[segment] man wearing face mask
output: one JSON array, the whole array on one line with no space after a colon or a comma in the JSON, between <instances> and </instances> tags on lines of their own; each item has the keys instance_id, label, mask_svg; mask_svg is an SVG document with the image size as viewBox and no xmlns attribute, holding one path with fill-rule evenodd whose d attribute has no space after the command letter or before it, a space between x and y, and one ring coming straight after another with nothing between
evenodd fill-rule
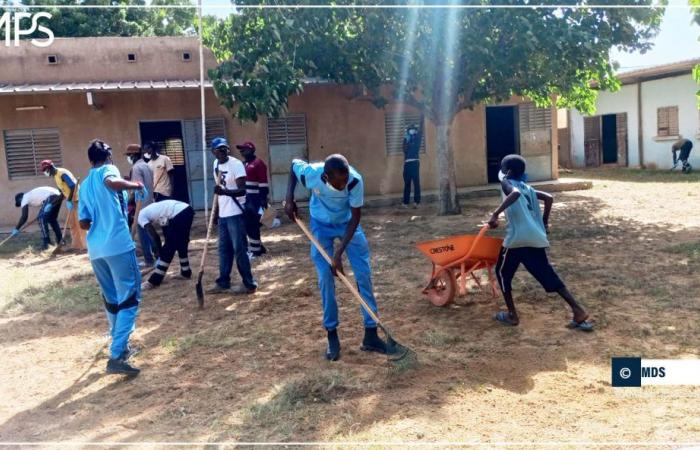
<instances>
[{"instance_id":1,"label":"man wearing face mask","mask_svg":"<svg viewBox=\"0 0 700 450\"><path fill-rule=\"evenodd\" d=\"M78 183L76 178L68 169L56 167L51 160L43 160L40 164L40 170L48 177L53 176L57 187L66 201L66 206L68 210L68 224L71 235L71 247L76 250L82 250L86 249L85 235L84 231L80 228L77 218L79 191Z\"/></svg>"},{"instance_id":2,"label":"man wearing face mask","mask_svg":"<svg viewBox=\"0 0 700 450\"><path fill-rule=\"evenodd\" d=\"M267 167L263 161L255 156L256 146L251 142L246 142L236 147L240 152L244 159L244 164L246 172L246 187L245 218L249 249L252 257L258 257L266 253L266 249L262 244L260 235L261 225L260 221L263 211L268 206L268 195L269 189L268 184Z\"/></svg>"},{"instance_id":3,"label":"man wearing face mask","mask_svg":"<svg viewBox=\"0 0 700 450\"><path fill-rule=\"evenodd\" d=\"M297 209L294 199L294 192L298 181L312 193L309 206L311 218L310 223L311 232L329 255L333 256L333 266L329 265L314 245L311 246L311 257L316 267L323 308L323 326L327 330L328 344L325 354L326 360L335 361L340 358L340 344L337 332L339 322L335 291L334 276L338 271L343 272L342 255L346 250L361 295L372 310L376 313L377 307L372 288L369 245L360 224L364 190L362 177L348 162L344 156L337 154L329 156L324 163L309 163L295 158L292 163L285 205L285 211L292 221L296 219ZM377 335L377 324L365 310L361 308L365 329L361 350L382 353L386 353L386 343ZM341 241L338 249L334 251L334 242L337 238Z\"/></svg>"},{"instance_id":4,"label":"man wearing face mask","mask_svg":"<svg viewBox=\"0 0 700 450\"><path fill-rule=\"evenodd\" d=\"M403 171L404 188L403 201L403 207L408 208L410 202L411 186L413 183L414 193L414 208L418 207L421 201L420 176L420 161L419 156L421 144L423 138L422 121L420 126L413 124L407 128L403 141L404 164Z\"/></svg>"},{"instance_id":5,"label":"man wearing face mask","mask_svg":"<svg viewBox=\"0 0 700 450\"><path fill-rule=\"evenodd\" d=\"M49 226L52 228L55 234L57 244L62 241L62 235L61 228L57 219L62 201L63 197L59 191L52 187L45 186L38 187L26 193L18 193L15 197L15 206L21 209L21 216L16 227L12 231L12 236L17 236L28 219L29 207L36 207L39 211L37 217L42 235L42 249L46 250L51 243L49 230Z\"/></svg>"},{"instance_id":6,"label":"man wearing face mask","mask_svg":"<svg viewBox=\"0 0 700 450\"><path fill-rule=\"evenodd\" d=\"M132 166L130 174L130 180L134 182L140 182L144 187L147 192L145 198L141 200L141 210L154 202L153 193L153 173L148 164L144 161L141 148L138 144L131 144L127 146L126 152L127 162ZM156 264L153 252L152 243L147 231L139 225L138 228L138 235L143 255L144 263L146 267L152 267Z\"/></svg>"},{"instance_id":7,"label":"man wearing face mask","mask_svg":"<svg viewBox=\"0 0 700 450\"><path fill-rule=\"evenodd\" d=\"M152 171L154 180L153 186L154 200L157 202L163 200L171 199L174 183L174 167L169 157L165 155L161 155L159 145L153 141L149 141L144 146L144 150L143 155Z\"/></svg>"}]
</instances>

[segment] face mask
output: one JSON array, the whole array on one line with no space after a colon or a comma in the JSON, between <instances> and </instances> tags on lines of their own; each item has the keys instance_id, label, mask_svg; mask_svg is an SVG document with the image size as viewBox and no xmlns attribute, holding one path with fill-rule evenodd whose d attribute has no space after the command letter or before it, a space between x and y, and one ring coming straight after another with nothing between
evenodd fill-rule
<instances>
[{"instance_id":1,"label":"face mask","mask_svg":"<svg viewBox=\"0 0 700 450\"><path fill-rule=\"evenodd\" d=\"M409 132L410 135L413 135L417 134L417 130L413 129L410 129Z\"/></svg>"},{"instance_id":2,"label":"face mask","mask_svg":"<svg viewBox=\"0 0 700 450\"><path fill-rule=\"evenodd\" d=\"M506 176L504 172L501 170L500 172L499 170L498 177L499 181L503 181L503 180Z\"/></svg>"},{"instance_id":3,"label":"face mask","mask_svg":"<svg viewBox=\"0 0 700 450\"><path fill-rule=\"evenodd\" d=\"M143 155L145 159L146 159L150 160L152 155L150 154L152 153L144 153Z\"/></svg>"},{"instance_id":4,"label":"face mask","mask_svg":"<svg viewBox=\"0 0 700 450\"><path fill-rule=\"evenodd\" d=\"M50 175L50 171L45 171L43 172L46 177L49 177Z\"/></svg>"},{"instance_id":5,"label":"face mask","mask_svg":"<svg viewBox=\"0 0 700 450\"><path fill-rule=\"evenodd\" d=\"M126 158L128 163L131 165L135 164L134 163L132 156L127 156Z\"/></svg>"}]
</instances>

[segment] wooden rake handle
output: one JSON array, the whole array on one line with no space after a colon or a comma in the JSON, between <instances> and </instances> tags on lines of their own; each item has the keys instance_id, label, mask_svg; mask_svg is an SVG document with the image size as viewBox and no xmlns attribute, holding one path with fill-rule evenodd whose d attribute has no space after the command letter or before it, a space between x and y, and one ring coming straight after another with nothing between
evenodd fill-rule
<instances>
[{"instance_id":1,"label":"wooden rake handle","mask_svg":"<svg viewBox=\"0 0 700 450\"><path fill-rule=\"evenodd\" d=\"M210 215L205 241L204 247L201 259L199 268L199 272L202 272L204 268L206 256L209 245L210 238L215 216L218 212L218 195L214 193L213 201L213 205L211 210Z\"/></svg>"},{"instance_id":2,"label":"wooden rake handle","mask_svg":"<svg viewBox=\"0 0 700 450\"><path fill-rule=\"evenodd\" d=\"M383 327L383 325L378 317L362 297L355 286L351 282L342 272L336 271L337 276L341 280L360 303L361 305L374 321L379 325ZM298 217L294 217L297 224L327 262L332 266L333 262L331 258L302 221Z\"/></svg>"}]
</instances>

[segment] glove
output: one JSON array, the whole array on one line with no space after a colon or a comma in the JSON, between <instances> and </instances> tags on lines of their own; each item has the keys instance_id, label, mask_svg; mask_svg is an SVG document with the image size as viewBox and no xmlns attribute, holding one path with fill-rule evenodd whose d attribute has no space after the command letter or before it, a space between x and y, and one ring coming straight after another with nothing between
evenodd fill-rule
<instances>
[{"instance_id":1,"label":"glove","mask_svg":"<svg viewBox=\"0 0 700 450\"><path fill-rule=\"evenodd\" d=\"M43 211L44 212L42 213L47 214L52 210L52 204L48 203L44 206Z\"/></svg>"},{"instance_id":2,"label":"glove","mask_svg":"<svg viewBox=\"0 0 700 450\"><path fill-rule=\"evenodd\" d=\"M66 201L66 206L69 211L72 211L74 206L74 205L72 201Z\"/></svg>"},{"instance_id":3,"label":"glove","mask_svg":"<svg viewBox=\"0 0 700 450\"><path fill-rule=\"evenodd\" d=\"M13 237L18 235L19 233L20 235L20 230L16 228L14 228L11 233L11 237L12 235Z\"/></svg>"},{"instance_id":4,"label":"glove","mask_svg":"<svg viewBox=\"0 0 700 450\"><path fill-rule=\"evenodd\" d=\"M148 191L144 186L141 190L135 191L134 197L136 201L145 201L148 195Z\"/></svg>"}]
</instances>

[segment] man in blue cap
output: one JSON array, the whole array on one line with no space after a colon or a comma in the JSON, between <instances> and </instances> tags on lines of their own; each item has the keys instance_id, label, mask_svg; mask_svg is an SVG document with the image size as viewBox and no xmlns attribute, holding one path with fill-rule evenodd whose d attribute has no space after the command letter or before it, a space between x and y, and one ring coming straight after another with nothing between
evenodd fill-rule
<instances>
[{"instance_id":1,"label":"man in blue cap","mask_svg":"<svg viewBox=\"0 0 700 450\"><path fill-rule=\"evenodd\" d=\"M216 159L214 163L214 174L216 182L215 192L218 197L219 255L220 263L220 275L214 287L207 291L212 294L230 292L239 295L255 293L257 284L252 275L250 263L247 253L248 249L244 215L246 198L246 172L243 163L235 158L229 156L230 148L225 138L217 137L212 141L211 148ZM243 283L232 288L230 274L233 267L234 258Z\"/></svg>"},{"instance_id":2,"label":"man in blue cap","mask_svg":"<svg viewBox=\"0 0 700 450\"><path fill-rule=\"evenodd\" d=\"M322 163L310 163L297 159L293 159L284 210L293 222L296 217L297 208L294 199L294 192L298 181L311 192L310 209L312 233L328 254L334 258L331 266L312 244L311 257L316 267L323 308L323 326L327 329L328 343L325 358L333 362L340 358L340 344L337 332L339 323L334 278L338 271L343 272L342 255L346 250L361 295L371 309L376 313L377 308L372 286L369 245L360 225L361 211L364 190L362 177L348 162L344 156L336 154L330 156ZM361 350L386 353L386 343L377 335L377 324L365 310L361 308L365 329ZM337 238L341 240L339 248L334 251L334 242Z\"/></svg>"}]
</instances>

